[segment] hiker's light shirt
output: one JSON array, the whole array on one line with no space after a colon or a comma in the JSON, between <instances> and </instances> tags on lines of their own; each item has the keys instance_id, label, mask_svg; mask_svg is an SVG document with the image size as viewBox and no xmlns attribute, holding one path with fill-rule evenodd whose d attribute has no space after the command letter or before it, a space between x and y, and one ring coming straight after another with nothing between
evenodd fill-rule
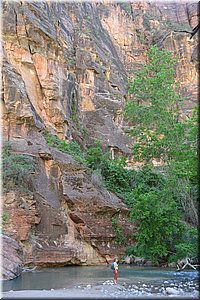
<instances>
[{"instance_id":1,"label":"hiker's light shirt","mask_svg":"<svg viewBox=\"0 0 200 300\"><path fill-rule=\"evenodd\" d=\"M117 270L118 270L118 265L115 261L114 263L114 269Z\"/></svg>"}]
</instances>

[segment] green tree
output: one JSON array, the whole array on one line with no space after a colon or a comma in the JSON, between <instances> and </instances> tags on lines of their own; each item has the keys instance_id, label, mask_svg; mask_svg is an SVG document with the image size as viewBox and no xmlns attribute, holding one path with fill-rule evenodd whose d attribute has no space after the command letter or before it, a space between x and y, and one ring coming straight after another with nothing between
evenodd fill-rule
<instances>
[{"instance_id":1,"label":"green tree","mask_svg":"<svg viewBox=\"0 0 200 300\"><path fill-rule=\"evenodd\" d=\"M128 121L131 122L131 134L134 138L135 142L133 153L136 160L150 161L154 158L158 158L167 161L176 156L181 146L180 140L183 139L185 132L183 123L179 123L180 113L180 105L182 101L182 97L178 93L175 87L175 75L174 65L176 61L172 56L170 51L160 50L154 45L147 54L148 58L147 62L143 69L135 73L136 77L135 80L129 80L129 95L133 95L133 100L128 101L125 108L125 116Z\"/></svg>"},{"instance_id":2,"label":"green tree","mask_svg":"<svg viewBox=\"0 0 200 300\"><path fill-rule=\"evenodd\" d=\"M133 219L138 223L137 246L137 250L139 254L149 257L154 260L158 260L162 257L168 257L170 253L179 249L177 245L181 245L181 238L182 242L185 234L181 221L182 216L180 212L185 213L185 218L191 222L192 217L197 215L197 146L197 109L194 109L193 115L185 120L181 119L180 109L183 98L178 91L179 89L175 79L175 64L177 60L173 57L171 52L159 49L153 45L147 54L147 62L143 69L135 73L135 79L129 80L129 97L125 109L125 117L130 126L130 134L134 140L133 155L135 161L141 161L145 164L152 163L153 159L160 159L163 164L162 169L163 175L165 179L161 186L144 189L145 185L134 188L131 195L135 198L132 202L133 211L132 214ZM191 202L190 207L185 208L186 197ZM187 215L191 215L189 219Z\"/></svg>"},{"instance_id":3,"label":"green tree","mask_svg":"<svg viewBox=\"0 0 200 300\"><path fill-rule=\"evenodd\" d=\"M194 259L198 258L198 244L199 246L198 239L198 233L197 229L193 227L188 227L186 224L185 226L185 233L183 239L183 241L181 241L175 245L175 249L174 254L170 257L170 261L175 261L175 262L179 259L187 258Z\"/></svg>"},{"instance_id":4,"label":"green tree","mask_svg":"<svg viewBox=\"0 0 200 300\"><path fill-rule=\"evenodd\" d=\"M183 228L184 229L180 221L180 214L177 207L176 203L173 198L168 195L166 190L161 191L152 191L145 193L140 193L136 198L134 207L132 211L132 219L136 222L137 226L136 241L137 239L136 251L137 255L150 259L155 262L160 262L168 257L170 253L174 249L175 245L181 238L183 233L184 233Z\"/></svg>"}]
</instances>

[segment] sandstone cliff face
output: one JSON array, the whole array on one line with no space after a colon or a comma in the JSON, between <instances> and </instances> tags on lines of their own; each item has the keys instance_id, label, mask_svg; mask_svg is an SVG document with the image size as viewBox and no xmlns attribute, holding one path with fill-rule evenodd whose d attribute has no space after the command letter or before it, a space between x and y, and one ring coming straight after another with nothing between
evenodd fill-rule
<instances>
[{"instance_id":1,"label":"sandstone cliff face","mask_svg":"<svg viewBox=\"0 0 200 300\"><path fill-rule=\"evenodd\" d=\"M180 84L181 92L187 99L184 104L183 109L183 114L189 114L197 100L198 88L198 73L196 67L197 63L195 60L197 48L197 36L191 39L189 34L183 31L191 31L198 23L198 6L197 2L192 2L188 3L180 1L173 3L151 2L139 2L127 3L119 5L110 6L105 9L104 5L100 5L99 12L103 26L109 33L129 76L134 70L142 67L146 59L145 52L152 44L157 44L157 46L163 49L170 50L179 59L176 68L177 80Z\"/></svg>"},{"instance_id":2,"label":"sandstone cliff face","mask_svg":"<svg viewBox=\"0 0 200 300\"><path fill-rule=\"evenodd\" d=\"M4 89L10 91L13 84L9 82L11 76L18 79L17 85L20 89L20 97L26 100L20 101L15 109L10 107L11 111L18 110L17 119L22 117L35 119L32 122L40 128L48 127L62 138L68 138L81 135L73 129L78 119L89 131L91 139L99 138L103 140L106 146L114 144L126 152L130 152L126 145L128 139L112 120L117 117L117 113L121 108L125 94L126 73L124 67L108 34L102 27L95 8L95 4L87 3L77 5L73 4L40 3L12 4L4 4L4 48L6 60L4 65L5 71L3 81L5 85ZM10 97L8 93L5 97L5 104ZM15 124L21 122L14 120ZM9 115L7 119L13 119Z\"/></svg>"},{"instance_id":3,"label":"sandstone cliff face","mask_svg":"<svg viewBox=\"0 0 200 300\"><path fill-rule=\"evenodd\" d=\"M4 211L8 212L9 218L3 225L3 229L9 236L22 243L23 247L24 264L29 265L42 265L40 266L75 264L84 264L88 265L106 263L115 253L123 253L124 245L118 246L115 241L116 233L111 222L113 215L121 226L127 239L127 243L131 243L131 238L133 231L133 225L128 223L129 212L125 204L113 194L109 192L95 181L84 167L77 165L71 156L65 154L54 148L48 148L41 150L42 144L41 141L39 155L38 149L27 145L27 141L23 140L23 148L20 148L22 144L22 139L18 141L13 140L13 150L31 155L35 157L36 171L32 178L32 191L28 195L17 192L9 192L4 195ZM37 142L32 138L33 146Z\"/></svg>"},{"instance_id":4,"label":"sandstone cliff face","mask_svg":"<svg viewBox=\"0 0 200 300\"><path fill-rule=\"evenodd\" d=\"M12 191L5 195L4 209L9 212L10 218L4 225L4 230L15 239L23 243L24 263L32 265L97 264L106 262L114 255L123 253L124 247L116 244L115 240L116 234L111 221L112 216L116 217L127 239L127 243L131 243L134 226L128 222L128 211L126 205L113 194L105 190L102 185L92 181L92 177L86 169L76 163L72 157L48 146L42 134L43 130L47 128L62 139L78 141L82 146L89 145L97 138L103 141L104 150L114 147L115 151L130 154L131 148L131 141L123 132L124 121L122 115L123 106L127 95L126 83L133 70L142 66L145 61L145 50L155 43L162 48L169 49L182 58L177 67L177 77L181 84L182 92L189 97L184 107L184 113L188 113L196 100L197 88L196 82L197 76L195 53L197 38L189 39L189 34L177 31L194 27L197 22L197 3L174 4L132 3L128 9L119 4L50 2L17 2L3 1L3 65L2 69L3 97L3 132L4 140L10 140L13 152L31 155L35 159L36 172L32 177L31 191L28 196Z\"/></svg>"},{"instance_id":5,"label":"sandstone cliff face","mask_svg":"<svg viewBox=\"0 0 200 300\"><path fill-rule=\"evenodd\" d=\"M62 138L75 138L84 143L82 134L76 130L78 125L88 130L87 144L97 138L101 139L106 147L114 146L125 153L130 153L130 140L126 137L121 129L123 122L121 112L127 92L126 88L127 76L145 62L145 51L155 42L161 47L172 51L181 58L177 68L177 77L183 92L189 97L187 103L196 99L197 89L197 73L195 65L193 52L197 43L197 36L189 41L189 34L179 31L190 30L197 22L197 3L172 4L152 3L128 3L130 11L118 4L109 4L87 3L78 4L72 3L25 3L21 2L11 3L5 1L3 8L3 34L5 59L3 77L6 120L11 123L5 127L17 132L21 130L15 124L24 123L24 118L39 128L48 127ZM17 85L18 90L14 91Z\"/></svg>"}]
</instances>

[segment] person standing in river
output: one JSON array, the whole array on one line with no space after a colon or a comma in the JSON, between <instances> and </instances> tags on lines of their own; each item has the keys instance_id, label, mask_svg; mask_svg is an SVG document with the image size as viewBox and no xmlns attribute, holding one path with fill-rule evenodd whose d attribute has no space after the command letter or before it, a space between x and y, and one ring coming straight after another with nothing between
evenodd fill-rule
<instances>
[{"instance_id":1,"label":"person standing in river","mask_svg":"<svg viewBox=\"0 0 200 300\"><path fill-rule=\"evenodd\" d=\"M114 283L117 284L118 278L118 267L119 269L118 263L119 263L117 258L115 258L114 261L114 271L113 269L114 277Z\"/></svg>"}]
</instances>

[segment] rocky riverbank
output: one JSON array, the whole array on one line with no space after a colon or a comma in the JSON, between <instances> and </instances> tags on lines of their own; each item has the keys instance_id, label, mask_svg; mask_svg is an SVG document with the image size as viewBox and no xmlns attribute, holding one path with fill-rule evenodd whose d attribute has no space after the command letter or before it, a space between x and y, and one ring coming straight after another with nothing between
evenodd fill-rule
<instances>
[{"instance_id":1,"label":"rocky riverbank","mask_svg":"<svg viewBox=\"0 0 200 300\"><path fill-rule=\"evenodd\" d=\"M101 284L91 285L78 285L72 288L53 290L55 289L47 290L33 290L15 291L3 292L3 299L27 298L27 296L30 298L90 298L94 299L103 298L142 298L150 297L155 298L169 298L167 297L183 298L190 299L188 298L199 299L198 283L195 281L180 282L178 283L170 281L165 281L161 284L158 283L157 285L150 283L142 284L141 285L139 281L138 284L128 284L125 282L121 284L115 285L112 280L107 280Z\"/></svg>"}]
</instances>

